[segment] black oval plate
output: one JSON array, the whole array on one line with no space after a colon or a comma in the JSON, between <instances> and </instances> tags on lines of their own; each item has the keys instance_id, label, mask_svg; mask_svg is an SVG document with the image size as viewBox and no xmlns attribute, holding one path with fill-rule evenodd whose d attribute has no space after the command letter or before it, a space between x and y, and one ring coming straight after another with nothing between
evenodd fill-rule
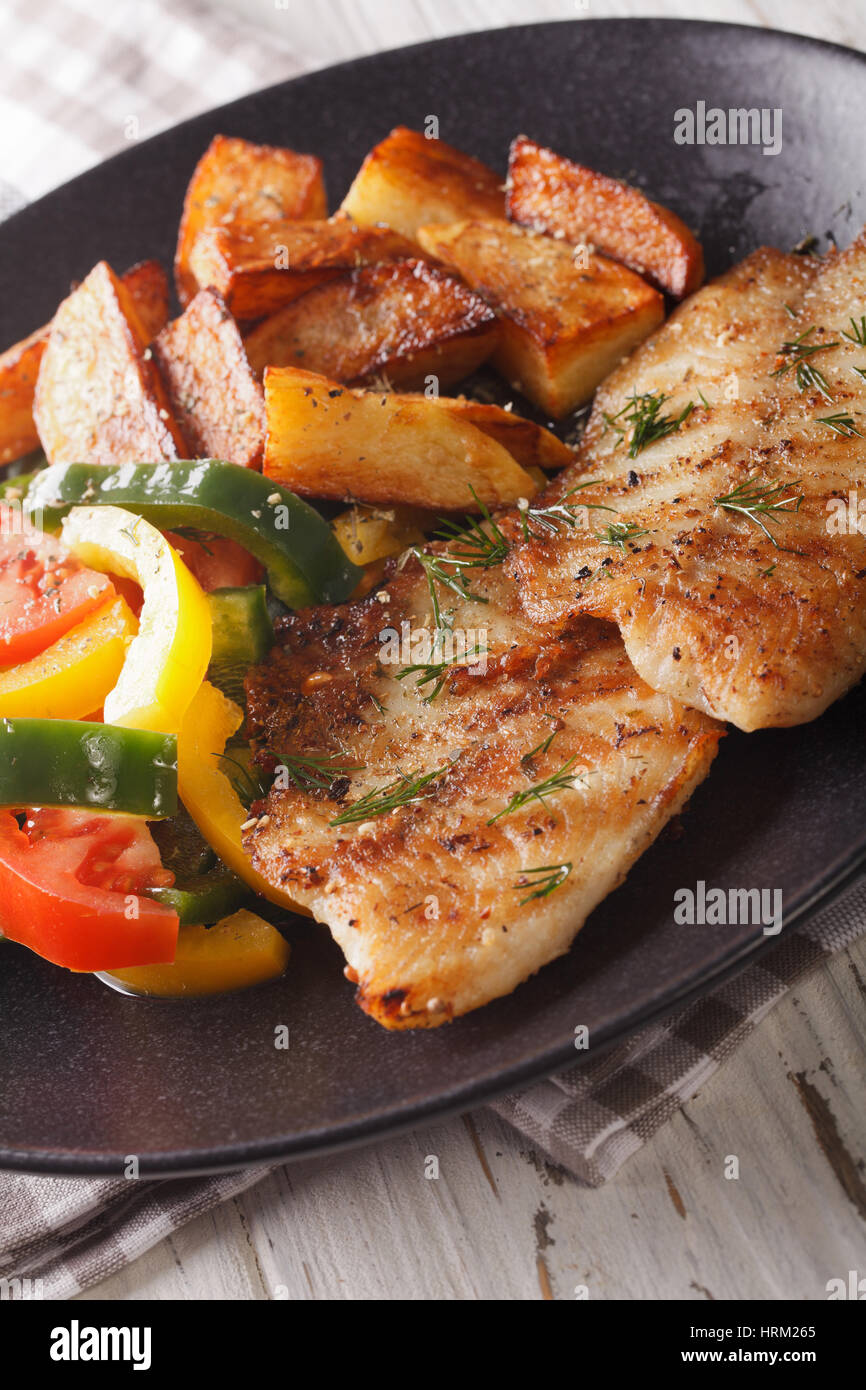
<instances>
[{"instance_id":1,"label":"black oval plate","mask_svg":"<svg viewBox=\"0 0 866 1390\"><path fill-rule=\"evenodd\" d=\"M323 1151L468 1106L575 1060L574 1028L586 1024L595 1049L687 998L772 941L757 927L680 927L672 921L674 891L702 880L720 886L781 888L788 928L839 887L866 855L866 693L861 687L809 727L725 739L716 767L687 810L680 838L667 833L593 916L571 952L508 998L434 1032L391 1036L358 1012L341 972L342 958L323 929L293 925L294 959L285 980L244 994L182 1005L129 1000L91 979L54 969L18 947L0 946L0 1166L60 1173L118 1172L126 1154L138 1155L143 1173L197 1172ZM368 148L398 122L416 126L437 114L442 137L504 170L510 137L521 131L593 166L637 183L699 230L713 275L764 241L788 248L810 231L847 244L866 219L860 125L838 115L859 111L866 98L866 65L856 53L805 39L748 28L674 21L632 20L546 24L460 37L369 58L291 81L209 113L122 154L24 210L0 228L0 341L12 342L49 317L70 284L104 256L119 270L148 255L170 263L183 193L192 168L212 135L220 131L323 155L332 202L336 206ZM758 146L674 145L674 111L700 102L719 107L782 108L783 151L767 157ZM281 1024L289 1029L289 1048L275 1047Z\"/></svg>"}]
</instances>

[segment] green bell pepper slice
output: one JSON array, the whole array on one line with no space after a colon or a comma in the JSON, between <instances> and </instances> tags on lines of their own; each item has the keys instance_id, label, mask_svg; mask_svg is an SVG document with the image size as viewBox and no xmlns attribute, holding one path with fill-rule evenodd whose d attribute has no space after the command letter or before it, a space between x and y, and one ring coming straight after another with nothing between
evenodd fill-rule
<instances>
[{"instance_id":1,"label":"green bell pepper slice","mask_svg":"<svg viewBox=\"0 0 866 1390\"><path fill-rule=\"evenodd\" d=\"M177 815L152 827L152 834L159 850L163 865L175 874L173 887L150 889L148 895L167 905L177 913L181 925L211 925L230 915L254 896L248 886L226 866L222 863L201 835L188 812L180 805Z\"/></svg>"},{"instance_id":2,"label":"green bell pepper slice","mask_svg":"<svg viewBox=\"0 0 866 1390\"><path fill-rule=\"evenodd\" d=\"M232 913L253 897L248 887L227 868L220 868L208 874L176 882L174 886L149 890L149 895L176 912L181 926L190 925L213 925Z\"/></svg>"},{"instance_id":3,"label":"green bell pepper slice","mask_svg":"<svg viewBox=\"0 0 866 1390\"><path fill-rule=\"evenodd\" d=\"M349 561L327 523L312 506L257 472L232 463L214 460L114 465L56 464L37 474L27 491L26 510L41 511L45 526L56 524L74 505L117 505L133 511L164 531L186 526L236 540L265 566L270 589L285 604L294 609L314 603L340 603L350 595L360 580L361 571Z\"/></svg>"},{"instance_id":4,"label":"green bell pepper slice","mask_svg":"<svg viewBox=\"0 0 866 1390\"><path fill-rule=\"evenodd\" d=\"M248 670L262 661L269 652L274 640L273 625L267 607L266 588L260 585L218 589L208 594L212 623L212 654L207 679L243 709L245 703L244 678Z\"/></svg>"},{"instance_id":5,"label":"green bell pepper slice","mask_svg":"<svg viewBox=\"0 0 866 1390\"><path fill-rule=\"evenodd\" d=\"M103 812L116 812L156 819L175 815L177 808L177 741L174 735L112 726L96 722L27 718L0 719L0 806L16 809L32 807L78 807Z\"/></svg>"}]
</instances>

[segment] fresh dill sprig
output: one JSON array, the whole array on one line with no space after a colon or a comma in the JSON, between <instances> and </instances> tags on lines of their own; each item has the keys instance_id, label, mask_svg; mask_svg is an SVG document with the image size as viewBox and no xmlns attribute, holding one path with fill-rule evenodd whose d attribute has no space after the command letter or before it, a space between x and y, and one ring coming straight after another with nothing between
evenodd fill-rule
<instances>
[{"instance_id":1,"label":"fresh dill sprig","mask_svg":"<svg viewBox=\"0 0 866 1390\"><path fill-rule=\"evenodd\" d=\"M834 401L826 379L821 371L808 362L802 362L797 365L796 376L797 387L802 391L812 388L817 389L824 399L830 402Z\"/></svg>"},{"instance_id":2,"label":"fresh dill sprig","mask_svg":"<svg viewBox=\"0 0 866 1390\"><path fill-rule=\"evenodd\" d=\"M856 427L853 417L842 412L838 412L833 415L825 417L817 417L817 422L823 424L835 432L845 437L859 436L864 437Z\"/></svg>"},{"instance_id":3,"label":"fresh dill sprig","mask_svg":"<svg viewBox=\"0 0 866 1390\"><path fill-rule=\"evenodd\" d=\"M866 315L862 315L860 319L859 324L852 316L849 320L852 328L852 333L842 330L842 336L848 340L862 346L866 346Z\"/></svg>"},{"instance_id":4,"label":"fresh dill sprig","mask_svg":"<svg viewBox=\"0 0 866 1390\"><path fill-rule=\"evenodd\" d=\"M408 665L396 673L396 679L400 680L417 673L422 673L415 683L419 689L433 682L433 690L424 696L423 703L429 704L436 698L443 688L451 670L460 665L471 665L477 658L486 655L487 647L470 649L453 657L436 662L419 663Z\"/></svg>"},{"instance_id":5,"label":"fresh dill sprig","mask_svg":"<svg viewBox=\"0 0 866 1390\"><path fill-rule=\"evenodd\" d=\"M547 752L556 736L557 730L555 729L534 748L521 757L521 766L526 770L532 766L534 758L540 754Z\"/></svg>"},{"instance_id":6,"label":"fresh dill sprig","mask_svg":"<svg viewBox=\"0 0 866 1390\"><path fill-rule=\"evenodd\" d=\"M748 479L740 483L728 495L713 498L713 504L741 514L754 524L758 526L777 549L782 549L766 523L779 524L783 519L781 513L788 514L799 511L804 499L803 493L792 495L791 490L799 486L800 481L762 484L755 479Z\"/></svg>"},{"instance_id":7,"label":"fresh dill sprig","mask_svg":"<svg viewBox=\"0 0 866 1390\"><path fill-rule=\"evenodd\" d=\"M331 827L363 822L373 817L385 814L394 809L421 801L432 794L434 782L450 769L451 763L427 773L408 775L401 773L391 782L379 788L372 789L330 822Z\"/></svg>"},{"instance_id":8,"label":"fresh dill sprig","mask_svg":"<svg viewBox=\"0 0 866 1390\"><path fill-rule=\"evenodd\" d=\"M581 585L581 592L584 587L601 579L606 579L610 580L612 577L609 566L613 562L607 559L603 564L591 572L588 566L584 567L586 573L579 572L576 577Z\"/></svg>"},{"instance_id":9,"label":"fresh dill sprig","mask_svg":"<svg viewBox=\"0 0 866 1390\"><path fill-rule=\"evenodd\" d=\"M275 753L279 766L284 768L289 779L298 790L310 792L315 790L329 791L337 779L345 777L350 771L364 771L364 764L348 761L348 754L335 752L328 754L303 756L291 753Z\"/></svg>"},{"instance_id":10,"label":"fresh dill sprig","mask_svg":"<svg viewBox=\"0 0 866 1390\"><path fill-rule=\"evenodd\" d=\"M625 551L627 542L649 533L649 529L640 527L635 523L618 522L609 524L603 531L595 533L595 538L603 543L615 546Z\"/></svg>"},{"instance_id":11,"label":"fresh dill sprig","mask_svg":"<svg viewBox=\"0 0 866 1390\"><path fill-rule=\"evenodd\" d=\"M555 773L526 789L515 793L508 804L488 821L486 825L491 826L503 817L516 811L535 800L547 809L546 798L560 791L574 789L575 783L582 778L584 774L570 771L578 759L572 757Z\"/></svg>"},{"instance_id":12,"label":"fresh dill sprig","mask_svg":"<svg viewBox=\"0 0 866 1390\"><path fill-rule=\"evenodd\" d=\"M626 433L626 426L620 426L617 422L628 407L624 406L620 411L613 414L602 411L602 417L605 423L602 435L606 434L608 429L614 430L618 436L617 442L614 448L618 448L620 443L622 443Z\"/></svg>"},{"instance_id":13,"label":"fresh dill sprig","mask_svg":"<svg viewBox=\"0 0 866 1390\"><path fill-rule=\"evenodd\" d=\"M173 534L199 545L210 557L213 553L205 541L214 539L212 533L206 532L201 532L192 527L186 526L178 526L171 528Z\"/></svg>"},{"instance_id":14,"label":"fresh dill sprig","mask_svg":"<svg viewBox=\"0 0 866 1390\"><path fill-rule=\"evenodd\" d=\"M866 368L864 368L853 366L852 369L860 378L866 381Z\"/></svg>"},{"instance_id":15,"label":"fresh dill sprig","mask_svg":"<svg viewBox=\"0 0 866 1390\"><path fill-rule=\"evenodd\" d=\"M794 367L796 384L800 392L815 387L826 400L832 402L833 398L826 380L821 371L812 365L809 359L816 353L838 346L838 341L827 343L810 343L806 341L816 330L813 324L794 339L783 342L776 355L784 361L770 376L781 378Z\"/></svg>"},{"instance_id":16,"label":"fresh dill sprig","mask_svg":"<svg viewBox=\"0 0 866 1390\"><path fill-rule=\"evenodd\" d=\"M759 570L759 575L762 577L771 577L777 566L777 562L774 562L763 570Z\"/></svg>"},{"instance_id":17,"label":"fresh dill sprig","mask_svg":"<svg viewBox=\"0 0 866 1390\"><path fill-rule=\"evenodd\" d=\"M433 652L436 652L440 634L450 633L452 624L442 610L438 586L447 588L461 599L487 603L487 597L470 590L464 569L484 568L499 563L507 553L507 543L486 507L476 498L485 519L491 527L490 534L475 520L461 531L455 528L455 541L462 541L463 549L438 556L414 547L410 552L418 561L424 571L431 602L434 629ZM421 686L435 682L433 691L424 698L427 704L439 694L447 679L448 668L454 663L450 660L414 664L403 668L396 678L401 679L418 672L423 673L416 684Z\"/></svg>"},{"instance_id":18,"label":"fresh dill sprig","mask_svg":"<svg viewBox=\"0 0 866 1390\"><path fill-rule=\"evenodd\" d=\"M443 567L447 564L453 562L448 555L434 555L413 547L409 553L416 558L421 565L425 575L430 596L435 630L450 630L451 623L442 614L437 585L445 587L462 599L473 599L487 604L487 598L469 590L466 579L457 568L457 573L451 573Z\"/></svg>"},{"instance_id":19,"label":"fresh dill sprig","mask_svg":"<svg viewBox=\"0 0 866 1390\"><path fill-rule=\"evenodd\" d=\"M533 900L548 896L565 882L572 870L573 865L570 861L562 864L541 866L523 871L513 886L515 892L527 887L532 887L532 891L519 902L520 907Z\"/></svg>"},{"instance_id":20,"label":"fresh dill sprig","mask_svg":"<svg viewBox=\"0 0 866 1390\"><path fill-rule=\"evenodd\" d=\"M671 398L665 393L648 392L639 395L635 393L621 410L614 415L603 413L606 426L614 429L619 436L616 447L626 437L627 427L631 427L628 455L633 458L652 443L677 431L685 422L695 408L694 402L689 401L678 416L660 414L661 408ZM616 423L621 419L625 420L623 426Z\"/></svg>"},{"instance_id":21,"label":"fresh dill sprig","mask_svg":"<svg viewBox=\"0 0 866 1390\"><path fill-rule=\"evenodd\" d=\"M252 804L266 794L268 787L260 774L241 758L232 757L228 751L214 755L220 764L226 764L230 766L221 768L245 810L249 810ZM242 754L248 750L240 748L234 750Z\"/></svg>"},{"instance_id":22,"label":"fresh dill sprig","mask_svg":"<svg viewBox=\"0 0 866 1390\"><path fill-rule=\"evenodd\" d=\"M795 319L799 317L799 313L791 305L784 301L783 307L790 318Z\"/></svg>"},{"instance_id":23,"label":"fresh dill sprig","mask_svg":"<svg viewBox=\"0 0 866 1390\"><path fill-rule=\"evenodd\" d=\"M523 507L519 511L524 541L532 536L542 540L543 535L557 534L563 526L575 529L579 525L578 513L581 509L590 510L603 510L615 513L617 509L604 504L594 503L577 503L569 504L567 499L587 487L593 486L596 480L588 480L571 488L560 501L543 508ZM542 535L532 529L533 522L539 527Z\"/></svg>"},{"instance_id":24,"label":"fresh dill sprig","mask_svg":"<svg viewBox=\"0 0 866 1390\"><path fill-rule=\"evenodd\" d=\"M508 543L487 507L478 497L474 488L470 486L470 491L484 519L480 523L476 517L469 517L462 527L449 520L441 520L441 530L436 534L442 539L449 541L453 546L448 556L449 562L460 568L487 568L501 563L508 554Z\"/></svg>"}]
</instances>

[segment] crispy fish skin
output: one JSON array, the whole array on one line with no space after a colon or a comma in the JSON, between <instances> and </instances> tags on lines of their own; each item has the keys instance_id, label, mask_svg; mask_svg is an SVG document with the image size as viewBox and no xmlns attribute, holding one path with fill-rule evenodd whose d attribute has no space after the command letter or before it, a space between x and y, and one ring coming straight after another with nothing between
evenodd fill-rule
<instances>
[{"instance_id":1,"label":"crispy fish skin","mask_svg":"<svg viewBox=\"0 0 866 1390\"><path fill-rule=\"evenodd\" d=\"M393 572L380 593L343 608L309 610L285 619L276 653L247 678L249 722L259 747L276 758L337 753L331 783L318 791L274 790L253 808L244 843L257 869L327 924L346 957L360 1006L389 1030L437 1026L508 992L567 949L589 912L617 884L707 773L722 732L719 725L652 690L636 676L614 626L580 618L545 644L522 613L513 585L499 570L472 572L471 593L488 601L446 599L455 631L463 631L476 669L451 669L441 692L427 704L416 675L395 679L400 667L382 662L381 631L430 622L430 593L416 559ZM440 771L418 800L353 824L330 824L365 794L397 780ZM493 820L513 798L565 769L575 775L575 784ZM531 871L571 863L571 872L554 892L532 898L546 876Z\"/></svg>"},{"instance_id":2,"label":"crispy fish skin","mask_svg":"<svg viewBox=\"0 0 866 1390\"><path fill-rule=\"evenodd\" d=\"M762 249L690 299L609 378L599 393L576 463L534 504L541 506L590 480L570 501L616 511L587 510L580 527L516 545L510 561L528 617L554 630L580 612L616 622L638 673L654 688L743 729L792 725L813 719L860 678L866 668L866 535L833 519L866 484L866 439L836 432L820 419L842 413L866 436L866 383L853 368L866 368L866 348L842 335L866 309L866 233L845 252L822 261ZM676 419L691 400L695 408L680 427L629 458L629 438L615 429L632 394L666 393L660 413ZM790 510L763 518L776 546L751 517L716 504L738 487L787 483ZM773 376L788 359L778 348L809 330L807 344L837 343L807 358L825 377L832 402L813 384L799 390L795 369ZM631 536L617 542L608 524L634 527Z\"/></svg>"}]
</instances>

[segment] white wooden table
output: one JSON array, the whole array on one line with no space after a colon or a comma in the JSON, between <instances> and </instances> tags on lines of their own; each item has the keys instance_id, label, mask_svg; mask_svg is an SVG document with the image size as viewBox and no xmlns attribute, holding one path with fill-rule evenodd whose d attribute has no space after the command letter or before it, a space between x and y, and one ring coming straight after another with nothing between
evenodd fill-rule
<instances>
[{"instance_id":1,"label":"white wooden table","mask_svg":"<svg viewBox=\"0 0 866 1390\"><path fill-rule=\"evenodd\" d=\"M490 1113L482 1111L342 1156L283 1168L243 1196L187 1227L83 1297L120 1299L406 1298L413 1299L568 1299L584 1284L591 1298L660 1299L822 1299L828 1279L866 1271L866 1124L862 1113L866 1060L866 939L788 996L726 1066L607 1186L594 1192L580 1187ZM270 0L220 0L291 38L297 49L322 64L453 32L549 18L652 14L764 24L866 48L866 6L848 0L732 0L655 4L568 0L290 0L285 9ZM440 1179L425 1179L425 1156L438 1155ZM739 1156L739 1180L725 1178L726 1155Z\"/></svg>"}]
</instances>

